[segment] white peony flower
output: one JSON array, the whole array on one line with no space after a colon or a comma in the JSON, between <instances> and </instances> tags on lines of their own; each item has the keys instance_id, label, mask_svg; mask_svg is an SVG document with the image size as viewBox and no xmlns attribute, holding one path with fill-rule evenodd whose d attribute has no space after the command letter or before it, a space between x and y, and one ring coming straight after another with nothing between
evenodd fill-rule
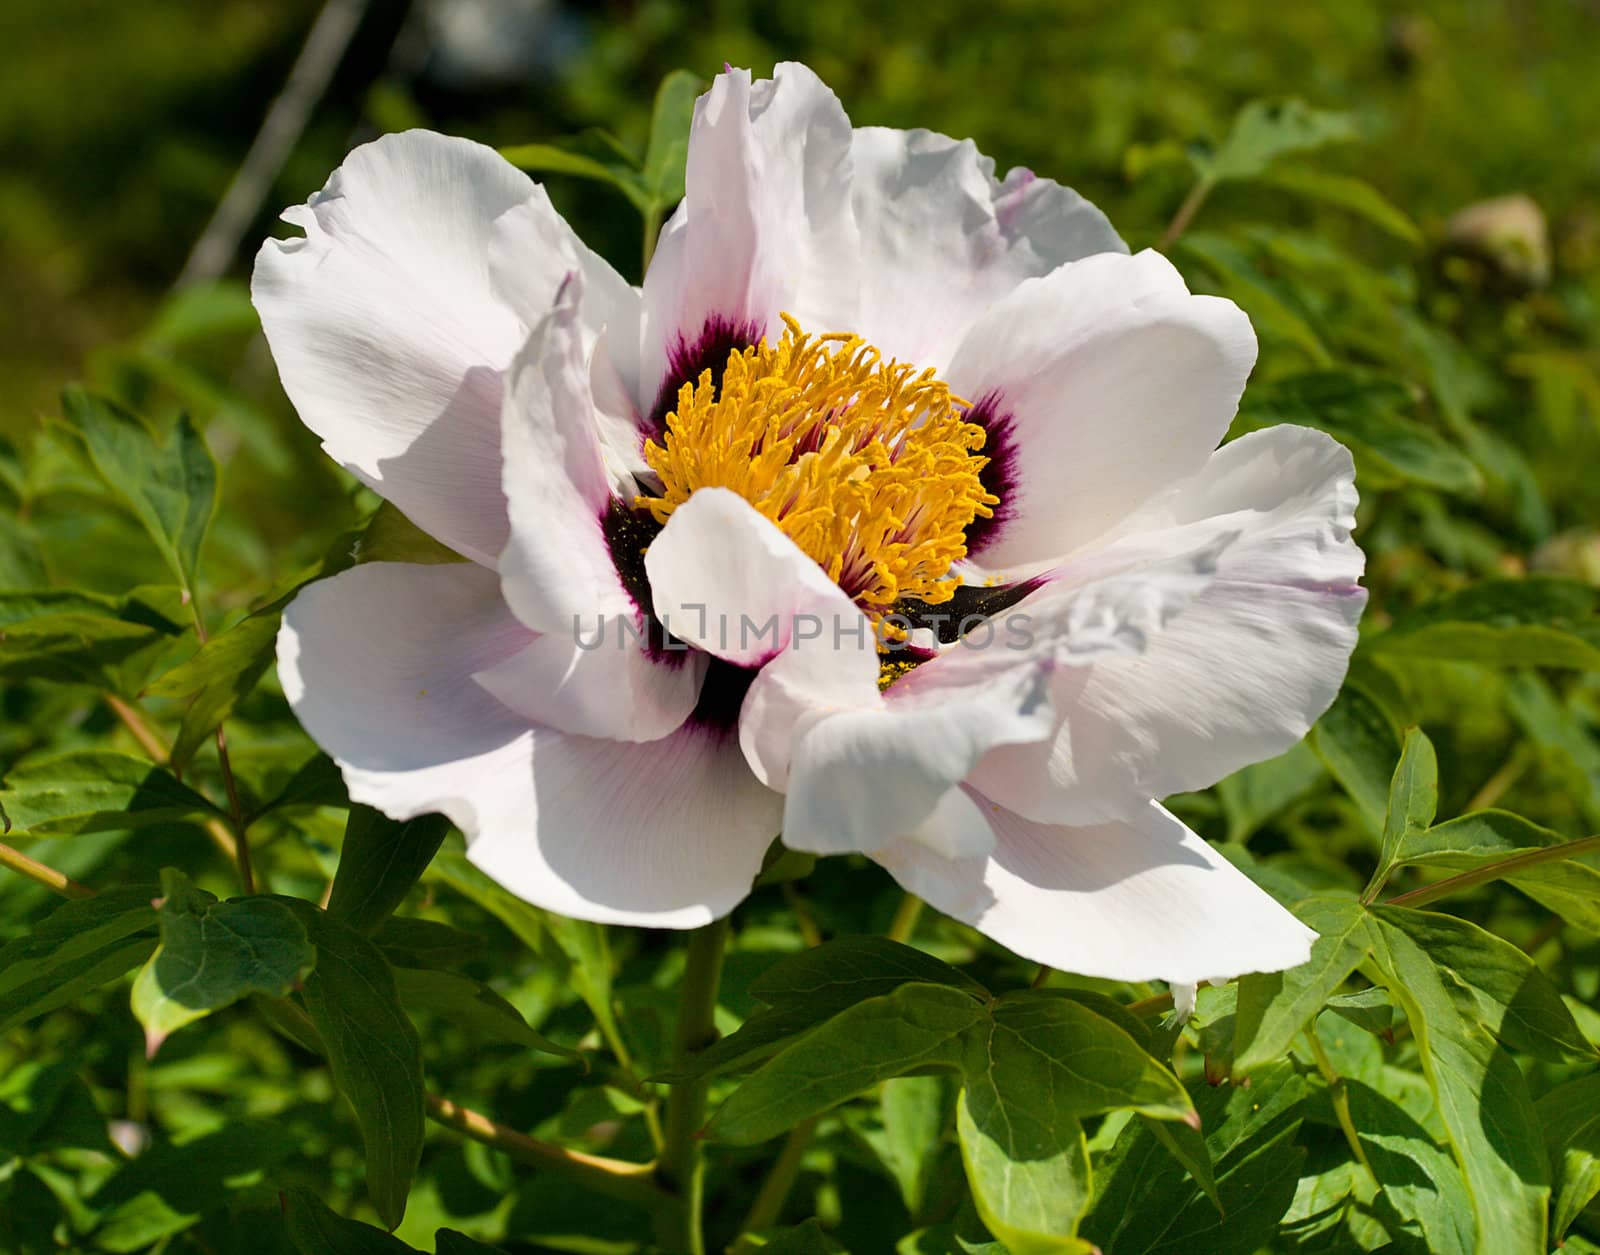
<instances>
[{"instance_id":1,"label":"white peony flower","mask_svg":"<svg viewBox=\"0 0 1600 1255\"><path fill-rule=\"evenodd\" d=\"M909 890L1027 958L1094 976L1191 982L1301 963L1313 935L1152 799L1199 787L1295 743L1339 689L1364 601L1350 455L1319 432L1280 426L1220 447L1257 352L1249 321L1231 302L1192 294L1161 255L1131 255L1100 212L1072 191L1020 169L999 180L972 144L925 132L852 127L834 95L803 65L782 64L769 81L730 69L696 106L683 199L638 290L582 244L539 187L485 146L418 131L356 149L318 195L284 215L306 234L262 247L252 289L288 394L330 454L466 561L440 565L369 563L306 588L287 611L278 649L282 684L307 731L340 763L352 797L400 818L440 810L465 832L473 862L531 903L592 921L685 928L723 916L745 896L776 833L798 850L870 855Z\"/></svg>"}]
</instances>

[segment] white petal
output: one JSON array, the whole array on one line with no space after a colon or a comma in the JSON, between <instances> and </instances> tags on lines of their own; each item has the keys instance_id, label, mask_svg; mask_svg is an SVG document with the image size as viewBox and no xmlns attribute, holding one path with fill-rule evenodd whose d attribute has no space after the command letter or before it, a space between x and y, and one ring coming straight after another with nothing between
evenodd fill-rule
<instances>
[{"instance_id":1,"label":"white petal","mask_svg":"<svg viewBox=\"0 0 1600 1255\"><path fill-rule=\"evenodd\" d=\"M1080 829L1031 824L974 793L973 801L986 811L996 838L991 855L961 859L940 858L926 843L902 838L875 855L905 888L943 912L969 924L1024 958L1084 976L1130 981L1159 980L1186 983L1289 968L1306 961L1315 935L1167 811L1153 803L1128 819Z\"/></svg>"},{"instance_id":2,"label":"white petal","mask_svg":"<svg viewBox=\"0 0 1600 1255\"><path fill-rule=\"evenodd\" d=\"M603 461L584 362L583 275L570 271L556 294L554 308L539 324L509 370L503 418L504 482L512 533L498 565L506 604L541 638L501 664L478 673L478 681L512 709L534 721L576 734L642 741L657 739L678 727L694 708L705 668L703 659L661 651L648 639L645 615L619 574L603 522L613 507L613 477Z\"/></svg>"},{"instance_id":3,"label":"white petal","mask_svg":"<svg viewBox=\"0 0 1600 1255\"><path fill-rule=\"evenodd\" d=\"M684 202L662 235L643 288L648 322L643 374L646 409L652 408L661 385L698 377L701 366L722 364L699 360L708 338L719 345L725 362L727 331L746 344L780 330L779 313L788 312L810 328L827 331L846 329L854 317L856 233L849 202L850 124L836 97L808 68L795 63L781 63L770 80L752 81L747 70L730 70L718 76L697 103L689 141Z\"/></svg>"},{"instance_id":4,"label":"white petal","mask_svg":"<svg viewBox=\"0 0 1600 1255\"><path fill-rule=\"evenodd\" d=\"M696 652L650 649L630 619L597 617L574 634L560 633L540 636L520 652L473 675L476 681L511 709L530 720L572 734L623 741L653 741L678 729L693 711L706 671L707 656Z\"/></svg>"},{"instance_id":5,"label":"white petal","mask_svg":"<svg viewBox=\"0 0 1600 1255\"><path fill-rule=\"evenodd\" d=\"M639 610L623 587L604 532L603 521L613 502L613 486L601 453L584 355L581 314L584 286L580 273L567 274L553 308L534 330L507 372L502 441L504 451L503 486L510 517L510 536L499 561L506 600L524 623L538 632L571 634L576 624L597 611L609 615Z\"/></svg>"},{"instance_id":6,"label":"white petal","mask_svg":"<svg viewBox=\"0 0 1600 1255\"><path fill-rule=\"evenodd\" d=\"M937 700L880 703L875 708L829 714L797 725L786 789L784 840L789 847L821 854L873 851L893 834L913 833L936 812L942 821L926 838L945 852L975 855L985 852L991 837L982 825L956 822L964 816L944 800L963 781L983 754L996 746L1047 737L1054 724L1042 671L1018 667L985 684L939 695Z\"/></svg>"},{"instance_id":7,"label":"white petal","mask_svg":"<svg viewBox=\"0 0 1600 1255\"><path fill-rule=\"evenodd\" d=\"M748 894L780 825L782 798L755 781L733 741L691 725L659 741L629 745L538 731L535 736L526 806L531 810L482 832L467 850L473 862L513 892L549 910L601 922L675 928L695 928L726 914Z\"/></svg>"},{"instance_id":8,"label":"white petal","mask_svg":"<svg viewBox=\"0 0 1600 1255\"><path fill-rule=\"evenodd\" d=\"M1063 724L1054 741L997 750L978 766L972 781L1006 806L1044 822L1087 823L1134 814L1146 799L1208 786L1236 769L1280 753L1297 742L1334 698L1342 682L1366 596L1358 583L1364 558L1351 538L1356 498L1349 452L1321 432L1278 426L1236 440L1216 453L1203 472L1135 516L1103 550L1080 558L1087 566L1121 563L1232 531L1239 537L1220 554L1216 574L1192 605L1135 657L1106 657L1057 674L1052 693Z\"/></svg>"},{"instance_id":9,"label":"white petal","mask_svg":"<svg viewBox=\"0 0 1600 1255\"><path fill-rule=\"evenodd\" d=\"M358 567L305 589L287 610L278 648L284 692L312 737L340 764L352 797L400 819L438 810L468 836L470 856L507 887L541 907L599 922L693 928L727 912L746 894L778 826L782 800L753 779L731 739L694 725L647 745L577 737L532 725L499 703L471 677L525 647L531 635L501 603L494 574L469 564L425 566L381 563Z\"/></svg>"},{"instance_id":10,"label":"white petal","mask_svg":"<svg viewBox=\"0 0 1600 1255\"><path fill-rule=\"evenodd\" d=\"M952 390L971 401L989 432L987 481L1002 497L993 521L977 526L969 551L991 567L1046 562L1108 532L1149 498L1201 469L1229 426L1257 351L1254 334L1244 313L1225 299L1189 295L1176 271L1158 254L1146 252L1133 257L1105 254L1069 263L1044 278L1028 280L994 305L965 336L947 374Z\"/></svg>"},{"instance_id":11,"label":"white petal","mask_svg":"<svg viewBox=\"0 0 1600 1255\"><path fill-rule=\"evenodd\" d=\"M910 832L947 853L980 853L989 836L952 797L954 789L997 747L1024 745L1049 738L1060 723L1047 698L1052 676L1065 665L1111 653L1136 653L1195 597L1211 578L1220 544L1214 542L1193 553L1153 560L1139 569L1072 586L1064 581L1041 591L986 629L979 629L878 693L874 657L807 653L799 647L767 664L747 695L740 719L741 743L759 778L786 791L785 842L794 848L824 853L875 850L887 835ZM981 632L985 648L972 643Z\"/></svg>"},{"instance_id":12,"label":"white petal","mask_svg":"<svg viewBox=\"0 0 1600 1255\"><path fill-rule=\"evenodd\" d=\"M757 667L791 647L819 652L843 648L857 649L874 641L871 623L811 557L736 493L724 488L704 488L676 509L644 558L657 615L674 636L739 666Z\"/></svg>"},{"instance_id":13,"label":"white petal","mask_svg":"<svg viewBox=\"0 0 1600 1255\"><path fill-rule=\"evenodd\" d=\"M267 241L258 255L251 291L286 391L306 424L323 438L327 451L433 535L475 561L492 563L504 540L507 522L500 487L499 422L502 370L523 341L525 330L517 315L496 296L489 277L488 242L495 218L536 194L532 182L486 146L415 130L385 137L352 152L319 193L284 217L304 229L305 238Z\"/></svg>"},{"instance_id":14,"label":"white petal","mask_svg":"<svg viewBox=\"0 0 1600 1255\"><path fill-rule=\"evenodd\" d=\"M588 362L594 401L594 419L617 480L644 467L640 452L643 418L637 402L642 311L641 294L580 240L550 204L543 188L535 188L535 196L503 214L494 224L489 241L489 266L494 289L528 328L536 327L550 311L565 278L575 270L582 275L584 293L579 314L582 360Z\"/></svg>"},{"instance_id":15,"label":"white petal","mask_svg":"<svg viewBox=\"0 0 1600 1255\"><path fill-rule=\"evenodd\" d=\"M1127 248L1101 212L1074 191L1018 167L1002 181L995 179L992 160L980 155L970 140L960 142L926 130L903 131L869 127L855 130L852 143L852 201L861 239L861 305L857 330L891 357L943 369L968 328L991 305L1027 278L1047 274L1063 263L1101 252L1126 253Z\"/></svg>"}]
</instances>

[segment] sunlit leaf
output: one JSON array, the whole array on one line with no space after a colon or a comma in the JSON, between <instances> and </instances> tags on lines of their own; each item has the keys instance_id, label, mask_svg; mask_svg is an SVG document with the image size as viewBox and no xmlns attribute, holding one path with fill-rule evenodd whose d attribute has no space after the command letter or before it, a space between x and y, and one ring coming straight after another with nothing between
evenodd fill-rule
<instances>
[{"instance_id":1,"label":"sunlit leaf","mask_svg":"<svg viewBox=\"0 0 1600 1255\"><path fill-rule=\"evenodd\" d=\"M180 871L169 868L162 871L162 898L159 910L160 945L136 978L132 993L132 1011L145 1030L148 1053L153 1056L170 1033L250 995L286 996L315 962L316 954L293 910L270 898L254 897L222 902L194 888Z\"/></svg>"},{"instance_id":2,"label":"sunlit leaf","mask_svg":"<svg viewBox=\"0 0 1600 1255\"><path fill-rule=\"evenodd\" d=\"M177 780L170 772L147 761L107 750L80 750L49 757L27 760L7 772L0 800L12 830L41 836L136 828L218 815L218 809L205 798Z\"/></svg>"},{"instance_id":3,"label":"sunlit leaf","mask_svg":"<svg viewBox=\"0 0 1600 1255\"><path fill-rule=\"evenodd\" d=\"M217 490L217 466L199 433L184 417L160 440L143 421L110 401L76 388L68 388L62 397L68 418L85 445L92 462L108 487L125 501L151 538L181 587L193 593L201 546L213 514Z\"/></svg>"}]
</instances>

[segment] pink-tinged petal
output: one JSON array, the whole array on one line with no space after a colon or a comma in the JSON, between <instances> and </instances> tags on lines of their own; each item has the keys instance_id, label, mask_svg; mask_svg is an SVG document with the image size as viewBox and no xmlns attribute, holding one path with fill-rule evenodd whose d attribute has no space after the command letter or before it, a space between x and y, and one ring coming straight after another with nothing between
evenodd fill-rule
<instances>
[{"instance_id":1,"label":"pink-tinged petal","mask_svg":"<svg viewBox=\"0 0 1600 1255\"><path fill-rule=\"evenodd\" d=\"M1063 724L1052 741L994 751L975 771L973 783L1010 808L1045 822L1088 823L1135 814L1145 799L1205 787L1242 766L1276 755L1296 743L1337 695L1355 642L1366 591L1359 586L1364 557L1351 538L1356 500L1351 455L1331 438L1308 429L1277 426L1236 440L1215 453L1203 471L1133 517L1104 547L1073 559L1064 570L1124 564L1230 532L1238 537L1220 553L1214 578L1189 607L1138 656L1103 658L1058 672L1051 691Z\"/></svg>"},{"instance_id":2,"label":"pink-tinged petal","mask_svg":"<svg viewBox=\"0 0 1600 1255\"><path fill-rule=\"evenodd\" d=\"M943 912L974 927L1022 957L1062 970L1101 979L1190 983L1286 969L1307 961L1315 935L1161 806L1151 803L1126 819L1078 829L1041 825L1020 818L974 792L970 800L986 814L995 836L990 855L955 859L939 856L924 839L899 838L874 855L903 886Z\"/></svg>"},{"instance_id":3,"label":"pink-tinged petal","mask_svg":"<svg viewBox=\"0 0 1600 1255\"><path fill-rule=\"evenodd\" d=\"M471 565L371 564L310 586L290 605L279 641L279 669L285 692L307 731L340 765L353 798L400 818L441 811L467 834L470 856L510 890L547 909L602 922L678 928L699 926L727 912L745 896L779 824L781 798L756 782L731 738L693 726L656 741L631 744L569 735L532 724L497 701L473 677L527 647L531 633L502 605L495 574Z\"/></svg>"},{"instance_id":4,"label":"pink-tinged petal","mask_svg":"<svg viewBox=\"0 0 1600 1255\"><path fill-rule=\"evenodd\" d=\"M788 312L810 328L829 331L849 328L855 313L857 239L849 198L850 124L836 97L807 67L782 62L770 80L753 81L746 69L723 72L697 103L689 141L684 201L663 231L644 286L646 317L642 403L656 421L670 409L679 384L725 363L728 351L781 331L779 313Z\"/></svg>"},{"instance_id":5,"label":"pink-tinged petal","mask_svg":"<svg viewBox=\"0 0 1600 1255\"><path fill-rule=\"evenodd\" d=\"M469 141L414 131L385 137L354 150L316 196L284 217L305 230L304 238L266 241L257 257L251 292L286 390L304 422L322 438L329 454L394 503L422 528L472 560L492 564L506 537L506 515L500 487L499 415L502 371L526 336L521 319L496 295L489 275L488 242L497 217L536 194L532 182L488 148Z\"/></svg>"},{"instance_id":6,"label":"pink-tinged petal","mask_svg":"<svg viewBox=\"0 0 1600 1255\"><path fill-rule=\"evenodd\" d=\"M997 180L992 160L981 155L973 144L923 130L903 131L869 127L855 130L852 143L852 200L861 240L860 317L854 329L884 351L885 355L943 370L973 321L1025 279L1047 274L1063 263L1102 252L1127 253L1127 248L1102 213L1074 191L1020 168Z\"/></svg>"},{"instance_id":7,"label":"pink-tinged petal","mask_svg":"<svg viewBox=\"0 0 1600 1255\"><path fill-rule=\"evenodd\" d=\"M1105 254L1066 264L1046 277L1025 281L979 319L957 349L947 377L953 391L973 402L972 418L987 429L985 484L1001 498L992 519L977 521L969 532L969 554L993 569L1047 563L1109 532L1151 497L1199 471L1228 428L1257 352L1247 316L1228 300L1189 294L1175 269L1156 253L1135 256Z\"/></svg>"},{"instance_id":8,"label":"pink-tinged petal","mask_svg":"<svg viewBox=\"0 0 1600 1255\"><path fill-rule=\"evenodd\" d=\"M614 475L606 465L592 419L593 407L584 355L584 277L570 271L549 310L509 369L503 428L504 484L512 530L499 564L504 599L521 621L540 636L537 642L477 676L480 683L512 709L530 719L575 734L644 741L662 737L682 724L694 707L705 671L704 660L681 652L663 652L650 636L645 607L638 604L619 572L607 520L627 516L627 507L613 496Z\"/></svg>"},{"instance_id":9,"label":"pink-tinged petal","mask_svg":"<svg viewBox=\"0 0 1600 1255\"><path fill-rule=\"evenodd\" d=\"M739 495L725 488L703 488L675 510L644 557L657 615L672 635L735 665L755 668L788 649L815 651L871 647L875 639L871 623L815 562Z\"/></svg>"}]
</instances>

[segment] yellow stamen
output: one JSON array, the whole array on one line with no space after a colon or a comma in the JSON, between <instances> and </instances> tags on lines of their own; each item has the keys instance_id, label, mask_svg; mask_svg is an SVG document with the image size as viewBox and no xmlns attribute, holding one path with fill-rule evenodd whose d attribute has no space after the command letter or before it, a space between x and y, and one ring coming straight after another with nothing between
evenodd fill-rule
<instances>
[{"instance_id":1,"label":"yellow stamen","mask_svg":"<svg viewBox=\"0 0 1600 1255\"><path fill-rule=\"evenodd\" d=\"M775 347L765 342L731 353L718 387L709 369L681 387L661 443L646 442L643 457L662 482L660 495L642 495L635 502L662 523L700 487L722 487L737 492L811 556L876 622L901 598L936 604L949 600L960 581L949 570L965 553L964 532L976 517L989 517L998 500L979 482L985 431L964 418L967 405L929 370L882 359L880 352L857 336L838 334L811 337L785 314L786 330Z\"/></svg>"}]
</instances>

